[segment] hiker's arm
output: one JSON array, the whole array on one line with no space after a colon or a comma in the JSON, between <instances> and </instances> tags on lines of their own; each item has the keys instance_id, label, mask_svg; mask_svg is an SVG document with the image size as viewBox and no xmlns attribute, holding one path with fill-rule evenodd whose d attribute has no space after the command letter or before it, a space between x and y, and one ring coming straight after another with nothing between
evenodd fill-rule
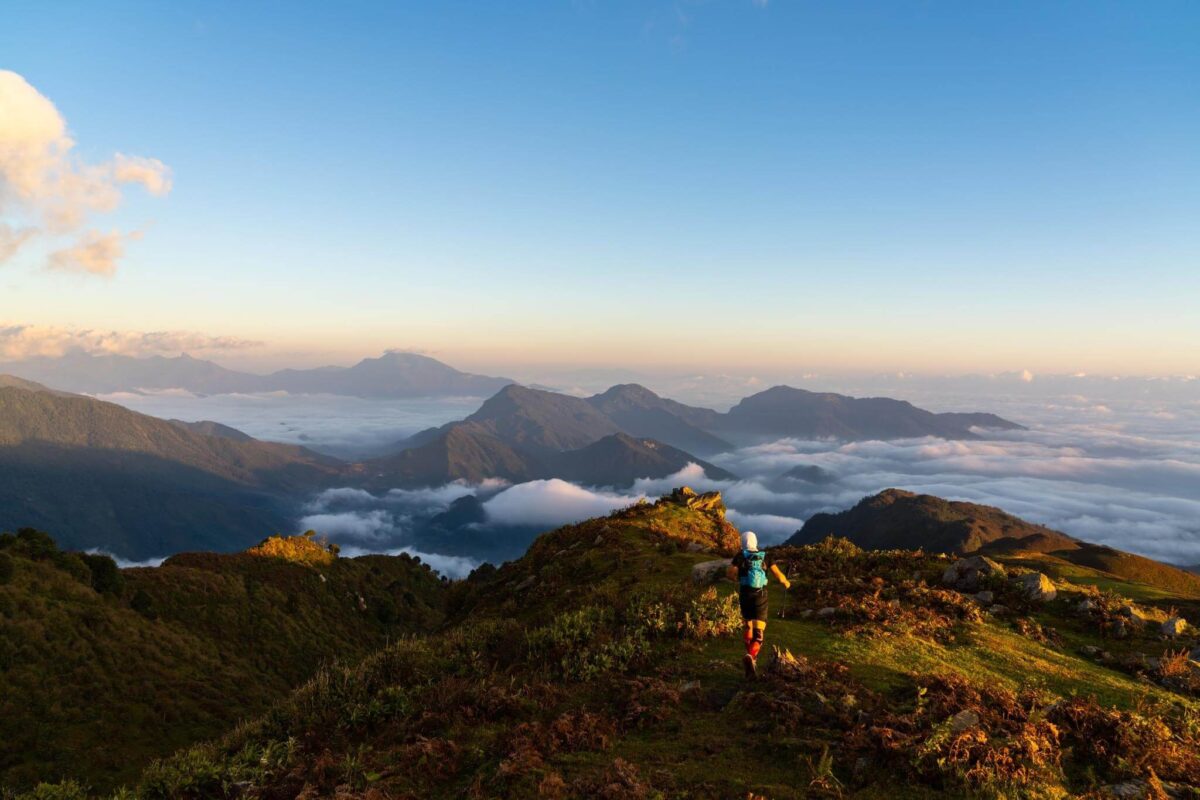
<instances>
[{"instance_id":1,"label":"hiker's arm","mask_svg":"<svg viewBox=\"0 0 1200 800\"><path fill-rule=\"evenodd\" d=\"M741 560L741 554L739 553L732 558L730 564L726 569L726 577L732 581L737 581L739 572L739 567Z\"/></svg>"},{"instance_id":2,"label":"hiker's arm","mask_svg":"<svg viewBox=\"0 0 1200 800\"><path fill-rule=\"evenodd\" d=\"M785 588L790 589L790 582L776 564L771 564L769 568L773 575L783 584Z\"/></svg>"}]
</instances>

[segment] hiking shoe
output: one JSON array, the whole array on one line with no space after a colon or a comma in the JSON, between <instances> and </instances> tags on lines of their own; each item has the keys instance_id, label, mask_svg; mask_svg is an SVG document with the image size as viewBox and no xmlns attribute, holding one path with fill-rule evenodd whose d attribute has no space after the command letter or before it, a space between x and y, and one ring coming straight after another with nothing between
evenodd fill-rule
<instances>
[{"instance_id":1,"label":"hiking shoe","mask_svg":"<svg viewBox=\"0 0 1200 800\"><path fill-rule=\"evenodd\" d=\"M755 680L757 677L756 659L748 653L743 658L743 664L745 672L745 676L747 680Z\"/></svg>"}]
</instances>

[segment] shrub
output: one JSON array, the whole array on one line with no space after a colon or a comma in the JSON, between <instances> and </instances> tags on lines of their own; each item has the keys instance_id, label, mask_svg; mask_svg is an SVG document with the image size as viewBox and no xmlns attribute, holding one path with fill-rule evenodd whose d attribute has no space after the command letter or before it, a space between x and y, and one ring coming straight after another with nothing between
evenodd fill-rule
<instances>
[{"instance_id":1,"label":"shrub","mask_svg":"<svg viewBox=\"0 0 1200 800\"><path fill-rule=\"evenodd\" d=\"M124 577L113 558L103 554L80 554L80 557L90 570L92 587L98 592L104 594L118 595L124 590Z\"/></svg>"},{"instance_id":2,"label":"shrub","mask_svg":"<svg viewBox=\"0 0 1200 800\"><path fill-rule=\"evenodd\" d=\"M331 564L337 557L339 550L337 546L317 537L315 531L308 531L302 536L271 536L246 552L252 555L277 558L292 562L314 566Z\"/></svg>"},{"instance_id":3,"label":"shrub","mask_svg":"<svg viewBox=\"0 0 1200 800\"><path fill-rule=\"evenodd\" d=\"M54 555L53 562L55 567L65 572L79 582L90 586L92 581L92 573L88 565L78 553L60 553Z\"/></svg>"},{"instance_id":4,"label":"shrub","mask_svg":"<svg viewBox=\"0 0 1200 800\"><path fill-rule=\"evenodd\" d=\"M23 528L17 531L16 537L18 546L29 556L36 559L45 559L53 556L59 551L51 535L32 528Z\"/></svg>"},{"instance_id":5,"label":"shrub","mask_svg":"<svg viewBox=\"0 0 1200 800\"><path fill-rule=\"evenodd\" d=\"M572 680L587 680L609 672L622 670L647 653L649 644L643 629L635 628L631 630L615 624L615 615L611 608L590 605L556 616L551 624L528 632L526 639L532 657L542 660L566 678Z\"/></svg>"},{"instance_id":6,"label":"shrub","mask_svg":"<svg viewBox=\"0 0 1200 800\"><path fill-rule=\"evenodd\" d=\"M168 760L154 762L145 772L138 788L138 796L150 800L159 800L224 798L232 796L234 789L232 778L218 760L201 748L194 748Z\"/></svg>"},{"instance_id":7,"label":"shrub","mask_svg":"<svg viewBox=\"0 0 1200 800\"><path fill-rule=\"evenodd\" d=\"M14 561L11 556L6 553L0 552L0 585L8 584L12 579L14 572Z\"/></svg>"},{"instance_id":8,"label":"shrub","mask_svg":"<svg viewBox=\"0 0 1200 800\"><path fill-rule=\"evenodd\" d=\"M130 608L145 618L153 620L157 618L157 615L152 597L144 590L139 588L134 594L130 601Z\"/></svg>"},{"instance_id":9,"label":"shrub","mask_svg":"<svg viewBox=\"0 0 1200 800\"><path fill-rule=\"evenodd\" d=\"M54 784L44 783L39 784L31 791L17 796L16 800L87 800L88 794L83 786L72 780L69 780Z\"/></svg>"}]
</instances>

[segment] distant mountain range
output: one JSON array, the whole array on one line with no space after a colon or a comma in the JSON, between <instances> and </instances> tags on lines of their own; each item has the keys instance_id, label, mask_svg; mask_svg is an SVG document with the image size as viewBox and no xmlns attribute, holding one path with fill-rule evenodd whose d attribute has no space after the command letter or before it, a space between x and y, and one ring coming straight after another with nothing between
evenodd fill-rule
<instances>
[{"instance_id":1,"label":"distant mountain range","mask_svg":"<svg viewBox=\"0 0 1200 800\"><path fill-rule=\"evenodd\" d=\"M651 436L658 432L664 440L681 430L676 418L664 416L662 426L640 425L637 430L646 432L645 439L631 434L596 407L595 401L511 384L484 403L482 407L464 420L419 433L409 442L410 446L395 455L364 463L370 483L424 485L439 485L455 479L476 482L493 476L514 482L556 477L591 485L625 486L642 477L659 478L672 474L692 463L700 464L711 477L729 480L731 473ZM664 401L641 387L635 387L660 402Z\"/></svg>"},{"instance_id":2,"label":"distant mountain range","mask_svg":"<svg viewBox=\"0 0 1200 800\"><path fill-rule=\"evenodd\" d=\"M0 371L66 391L99 394L127 391L181 389L200 394L283 391L305 394L329 394L371 398L395 398L449 396L489 396L513 381L461 372L433 358L411 353L389 352L378 358L367 358L350 367L329 366L311 369L287 369L264 375L235 371L190 356L138 358L120 355L97 355L76 351L59 357L42 357L0 364Z\"/></svg>"},{"instance_id":3,"label":"distant mountain range","mask_svg":"<svg viewBox=\"0 0 1200 800\"><path fill-rule=\"evenodd\" d=\"M917 407L908 402L887 398L857 398L831 393L818 393L786 386L777 386L742 400L726 414L718 417L710 429L733 436L767 438L791 437L806 439L830 438L847 440L884 439L930 436L952 439L974 439L979 437L972 429L1018 430L1023 427L991 413L933 413Z\"/></svg>"},{"instance_id":4,"label":"distant mountain range","mask_svg":"<svg viewBox=\"0 0 1200 800\"><path fill-rule=\"evenodd\" d=\"M297 446L262 442L222 423L158 419L92 398L51 389L23 378L0 376L0 530L28 526L54 530L66 547L99 547L136 559L193 549L233 550L293 525L303 501L316 491L343 485L377 490L437 486L458 480L476 484L493 477L514 483L554 477L588 486L624 488L642 478L661 479L696 463L713 480L734 480L733 474L693 453L718 452L760 437L900 435L975 436L969 425L1015 428L1015 424L987 414L933 414L892 399L861 400L779 387L746 399L727 414L667 400L638 385L625 384L586 399L507 383L468 418L417 434L387 456L350 464ZM384 363L417 365L438 372L424 357L393 354L346 371L363 375ZM788 473L793 478L817 483L830 477L817 468Z\"/></svg>"},{"instance_id":5,"label":"distant mountain range","mask_svg":"<svg viewBox=\"0 0 1200 800\"><path fill-rule=\"evenodd\" d=\"M512 384L504 388L467 419L424 431L397 445L400 452L364 464L374 481L434 486L452 480L478 481L490 476L516 481L545 477L577 479L597 485L626 485L638 477L666 477L692 462L702 466L710 478L730 479L729 473L691 454L733 450L734 445L784 437L856 439L931 436L965 439L978 437L972 427L1010 430L1022 427L990 413L934 414L901 401L884 398L861 399L778 386L745 399L726 414L665 399L639 384L623 384L586 399Z\"/></svg>"}]
</instances>

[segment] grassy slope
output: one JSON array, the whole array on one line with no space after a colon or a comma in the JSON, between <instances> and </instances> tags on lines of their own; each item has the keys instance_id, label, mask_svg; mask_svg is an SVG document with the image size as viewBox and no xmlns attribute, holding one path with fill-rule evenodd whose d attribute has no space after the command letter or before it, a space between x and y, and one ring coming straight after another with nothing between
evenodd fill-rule
<instances>
[{"instance_id":1,"label":"grassy slope","mask_svg":"<svg viewBox=\"0 0 1200 800\"><path fill-rule=\"evenodd\" d=\"M552 797L922 797L944 792L954 796L1059 797L1104 783L1157 773L1174 780L1200 777L1200 707L1195 699L1075 654L1085 642L1122 652L1161 652L1167 646L1146 632L1119 643L1100 639L1096 623L1069 610L1084 588L1062 585L1063 601L1025 610L1016 596L1003 597L1019 614L993 618L960 594L933 587L946 563L941 557L911 553L864 553L836 545L777 550L796 573L789 596L774 586L767 642L801 657L778 659L776 671L754 684L744 682L738 661L742 652L731 585L701 590L688 580L692 565L715 556L686 546L729 551L735 532L725 522L703 513L660 503L544 534L523 559L479 574L452 589L449 626L440 635L400 641L352 668L330 669L259 719L213 744L186 751L146 771L136 791L142 797L229 797L240 780L248 796L280 798L321 795L368 798L533 796ZM983 722L952 734L948 720L962 709L976 709ZM831 621L802 618L799 612L828 605L842 609ZM1043 635L1030 635L1028 625L1045 626Z\"/></svg>"},{"instance_id":2,"label":"grassy slope","mask_svg":"<svg viewBox=\"0 0 1200 800\"><path fill-rule=\"evenodd\" d=\"M0 785L21 786L52 777L71 776L101 787L132 779L151 759L221 733L239 720L259 713L334 657L358 659L397 636L438 624L444 587L429 570L405 558L342 559L316 569L278 559L245 555L200 554L176 557L162 567L124 570L124 590L116 596L102 594L49 559L30 558L13 545L3 551L15 566L9 583L0 586L0 763Z\"/></svg>"}]
</instances>

